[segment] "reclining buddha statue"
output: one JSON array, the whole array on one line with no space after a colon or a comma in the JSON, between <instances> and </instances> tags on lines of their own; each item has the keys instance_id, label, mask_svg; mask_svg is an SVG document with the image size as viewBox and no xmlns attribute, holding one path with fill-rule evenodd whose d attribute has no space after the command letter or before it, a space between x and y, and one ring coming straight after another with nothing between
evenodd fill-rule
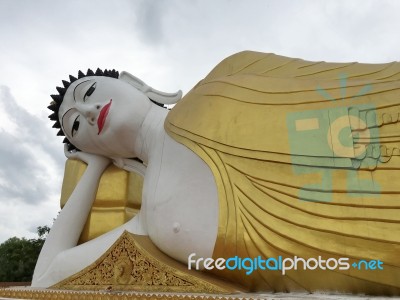
<instances>
[{"instance_id":1,"label":"reclining buddha statue","mask_svg":"<svg viewBox=\"0 0 400 300\"><path fill-rule=\"evenodd\" d=\"M78 78L71 76L53 97L51 119L61 135L65 135L65 153L68 158L83 161L87 166L53 226L37 262L32 285L39 287L51 287L98 261L124 232L148 237L157 249L175 261L196 269L196 258L247 260L248 264L258 258L260 262L273 258L279 264L275 266L271 262L253 267L251 272L246 264L241 267L207 268L207 263L197 265L206 273L237 285L248 291L290 292L295 291L319 291L389 295L400 295L400 149L400 63L374 64L313 62L270 54L246 51L227 57L182 98L182 92L167 93L156 90L129 73L113 71L79 72ZM111 163L118 167L144 176L140 208L134 217L88 241L77 245L90 212L101 176ZM171 110L163 106L174 105Z\"/></svg>"}]
</instances>

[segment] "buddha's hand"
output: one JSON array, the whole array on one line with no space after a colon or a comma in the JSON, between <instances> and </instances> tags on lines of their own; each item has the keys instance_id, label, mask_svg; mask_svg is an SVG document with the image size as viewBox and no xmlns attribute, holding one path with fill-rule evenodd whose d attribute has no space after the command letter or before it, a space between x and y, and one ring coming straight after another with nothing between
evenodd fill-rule
<instances>
[{"instance_id":1,"label":"buddha's hand","mask_svg":"<svg viewBox=\"0 0 400 300\"><path fill-rule=\"evenodd\" d=\"M88 153L80 151L73 150L69 151L67 145L64 145L64 152L65 156L69 159L80 160L84 162L89 166L97 167L98 168L103 170L111 163L111 159L110 159L106 157L90 153Z\"/></svg>"}]
</instances>

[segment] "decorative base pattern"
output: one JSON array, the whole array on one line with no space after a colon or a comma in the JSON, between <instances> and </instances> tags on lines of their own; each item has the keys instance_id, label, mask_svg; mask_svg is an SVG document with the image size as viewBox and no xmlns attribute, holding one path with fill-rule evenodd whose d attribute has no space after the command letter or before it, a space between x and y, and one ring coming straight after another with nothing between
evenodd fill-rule
<instances>
[{"instance_id":1,"label":"decorative base pattern","mask_svg":"<svg viewBox=\"0 0 400 300\"><path fill-rule=\"evenodd\" d=\"M104 290L117 291L166 292L207 293L224 294L238 291L238 289L216 279L203 273L189 270L183 265L170 258L157 249L147 236L140 236L134 235L125 231L121 236L107 252L94 263L80 272L53 286L52 289L73 290Z\"/></svg>"},{"instance_id":2,"label":"decorative base pattern","mask_svg":"<svg viewBox=\"0 0 400 300\"><path fill-rule=\"evenodd\" d=\"M61 300L171 300L175 299L182 300L233 300L237 299L244 300L260 299L267 300L298 300L302 299L325 300L385 300L393 300L393 297L379 297L358 295L338 294L320 294L298 293L267 293L223 295L187 294L189 293L151 293L129 292L92 291L74 291L44 290L27 288L23 289L10 288L8 289L0 289L0 299L16 299Z\"/></svg>"},{"instance_id":3,"label":"decorative base pattern","mask_svg":"<svg viewBox=\"0 0 400 300\"><path fill-rule=\"evenodd\" d=\"M174 299L185 300L212 300L216 299L221 300L228 300L239 299L243 300L258 299L266 299L265 296L250 295L246 296L242 294L232 295L212 295L196 294L174 293L152 293L130 292L90 291L69 291L32 289L29 288L25 289L0 289L0 297L7 297L3 299L21 299L56 300L134 300L170 300Z\"/></svg>"}]
</instances>

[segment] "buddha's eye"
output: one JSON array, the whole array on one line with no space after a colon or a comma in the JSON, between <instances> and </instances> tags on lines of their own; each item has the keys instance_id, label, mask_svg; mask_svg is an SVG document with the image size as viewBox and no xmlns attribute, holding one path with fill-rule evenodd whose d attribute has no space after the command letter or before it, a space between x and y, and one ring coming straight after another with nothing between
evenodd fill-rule
<instances>
[{"instance_id":1,"label":"buddha's eye","mask_svg":"<svg viewBox=\"0 0 400 300\"><path fill-rule=\"evenodd\" d=\"M79 128L80 123L79 119L79 115L75 118L71 131L71 136L73 137L75 135Z\"/></svg>"},{"instance_id":2,"label":"buddha's eye","mask_svg":"<svg viewBox=\"0 0 400 300\"><path fill-rule=\"evenodd\" d=\"M96 81L95 84L94 82L86 92L84 96L84 99L82 100L86 101L86 98L90 96L95 91L96 87Z\"/></svg>"}]
</instances>

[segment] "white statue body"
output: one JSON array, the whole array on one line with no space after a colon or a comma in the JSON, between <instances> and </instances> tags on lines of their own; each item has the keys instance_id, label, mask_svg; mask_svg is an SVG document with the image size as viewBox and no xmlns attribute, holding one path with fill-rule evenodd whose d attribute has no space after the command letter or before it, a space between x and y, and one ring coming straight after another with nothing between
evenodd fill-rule
<instances>
[{"instance_id":1,"label":"white statue body","mask_svg":"<svg viewBox=\"0 0 400 300\"><path fill-rule=\"evenodd\" d=\"M78 272L94 262L118 239L124 230L136 234L147 235L164 253L186 264L189 254L194 252L200 257L212 257L218 229L218 200L216 184L211 171L205 162L189 149L173 140L164 130L164 121L169 111L151 102L148 96L169 103L178 101L182 93L168 94L156 91L128 73L124 72L117 79L100 76L92 76L84 77L73 82L66 91L58 113L61 128L70 142L82 151L66 152L67 157L83 160L89 165L76 188L55 222L38 259L31 286L40 287L48 287ZM98 183L102 173L111 161L129 170L134 169L126 158L136 157L143 161L145 172L141 210L135 217L120 227L84 244L77 246L77 242L84 226L96 194Z\"/></svg>"}]
</instances>

